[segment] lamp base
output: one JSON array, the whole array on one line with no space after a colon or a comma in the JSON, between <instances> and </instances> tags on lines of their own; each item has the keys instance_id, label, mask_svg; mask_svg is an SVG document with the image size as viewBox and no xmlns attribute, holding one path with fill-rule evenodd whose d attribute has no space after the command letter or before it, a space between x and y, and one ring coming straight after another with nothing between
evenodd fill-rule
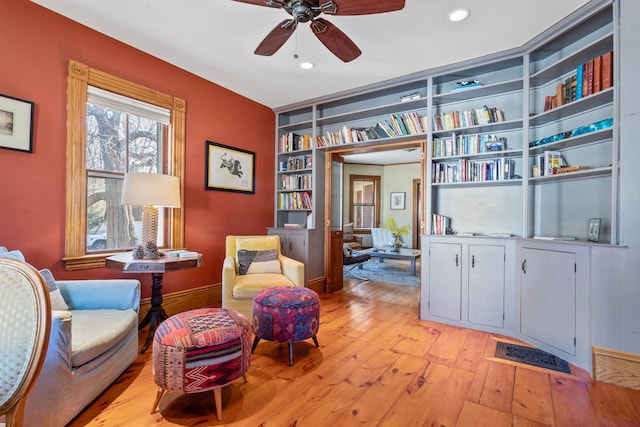
<instances>
[{"instance_id":1,"label":"lamp base","mask_svg":"<svg viewBox=\"0 0 640 427\"><path fill-rule=\"evenodd\" d=\"M143 210L142 239L141 245L145 246L149 242L157 243L158 217L158 208L151 206L144 206Z\"/></svg>"}]
</instances>

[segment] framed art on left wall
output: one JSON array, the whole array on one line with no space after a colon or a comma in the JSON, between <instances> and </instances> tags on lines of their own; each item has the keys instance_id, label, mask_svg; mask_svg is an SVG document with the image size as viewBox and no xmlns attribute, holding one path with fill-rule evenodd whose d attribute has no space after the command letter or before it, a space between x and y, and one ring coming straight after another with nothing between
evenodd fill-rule
<instances>
[{"instance_id":1,"label":"framed art on left wall","mask_svg":"<svg viewBox=\"0 0 640 427\"><path fill-rule=\"evenodd\" d=\"M205 157L206 161L205 180L205 189L210 190L214 190L240 192L253 194L255 190L254 186L255 182L255 153L250 151L225 145L210 141L206 141L206 150Z\"/></svg>"},{"instance_id":2,"label":"framed art on left wall","mask_svg":"<svg viewBox=\"0 0 640 427\"><path fill-rule=\"evenodd\" d=\"M32 152L33 117L34 109L34 103L32 102L0 94L0 148L29 152Z\"/></svg>"}]
</instances>

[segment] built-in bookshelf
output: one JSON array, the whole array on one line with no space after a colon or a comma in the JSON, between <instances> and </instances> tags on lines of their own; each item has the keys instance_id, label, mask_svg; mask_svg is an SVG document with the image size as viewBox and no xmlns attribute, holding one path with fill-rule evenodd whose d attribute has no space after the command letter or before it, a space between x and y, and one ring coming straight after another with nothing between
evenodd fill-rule
<instances>
[{"instance_id":1,"label":"built-in bookshelf","mask_svg":"<svg viewBox=\"0 0 640 427\"><path fill-rule=\"evenodd\" d=\"M312 108L303 108L278 115L278 138L276 144L276 172L275 227L296 226L304 229L313 225L314 190L315 190L314 167L315 145L312 128Z\"/></svg>"},{"instance_id":2,"label":"built-in bookshelf","mask_svg":"<svg viewBox=\"0 0 640 427\"><path fill-rule=\"evenodd\" d=\"M604 225L601 241L616 244L616 202L615 83L613 70L615 66L613 7L604 5L565 27L557 26L518 49L443 67L310 102L307 106L278 111L279 138L290 132L307 135L311 148L303 144L299 152L289 152L281 141L278 151L278 210L285 210L280 201L308 193L311 200L310 211L317 220L320 214L312 202L324 197L316 177L318 153L341 150L347 145L367 149L379 144L426 142L424 184L425 219L438 215L449 218L449 231L463 235L492 235L530 237L554 235L586 240L588 218L601 218ZM280 166L291 160L303 162L306 154L310 155L312 172ZM291 211L278 217L276 223L293 222ZM431 221L425 220L428 234L437 234ZM309 190L306 174L315 177Z\"/></svg>"},{"instance_id":3,"label":"built-in bookshelf","mask_svg":"<svg viewBox=\"0 0 640 427\"><path fill-rule=\"evenodd\" d=\"M528 196L531 201L527 226L528 237L557 236L586 240L589 218L602 218L600 242L616 243L615 231L616 205L615 199L617 152L614 142L614 86L613 69L614 29L612 8L608 7L542 44L528 55L530 80L528 150L527 162Z\"/></svg>"}]
</instances>

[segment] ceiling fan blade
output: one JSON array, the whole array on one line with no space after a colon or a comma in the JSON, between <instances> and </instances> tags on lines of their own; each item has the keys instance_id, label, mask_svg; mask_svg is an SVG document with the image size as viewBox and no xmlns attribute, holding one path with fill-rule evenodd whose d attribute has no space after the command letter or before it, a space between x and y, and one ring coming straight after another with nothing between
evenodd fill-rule
<instances>
[{"instance_id":1,"label":"ceiling fan blade","mask_svg":"<svg viewBox=\"0 0 640 427\"><path fill-rule=\"evenodd\" d=\"M250 4L268 7L279 8L283 8L284 6L284 2L280 0L233 0L235 1Z\"/></svg>"},{"instance_id":2,"label":"ceiling fan blade","mask_svg":"<svg viewBox=\"0 0 640 427\"><path fill-rule=\"evenodd\" d=\"M297 24L294 20L288 19L283 21L274 28L263 40L253 53L264 56L271 56L287 41L296 29Z\"/></svg>"},{"instance_id":3,"label":"ceiling fan blade","mask_svg":"<svg viewBox=\"0 0 640 427\"><path fill-rule=\"evenodd\" d=\"M332 0L337 7L337 11L333 12L330 10L324 10L324 13L338 15L361 15L383 13L395 11L403 9L405 5L405 0ZM321 3L320 7L322 7L324 3ZM331 3L331 1L327 1L326 3Z\"/></svg>"},{"instance_id":4,"label":"ceiling fan blade","mask_svg":"<svg viewBox=\"0 0 640 427\"><path fill-rule=\"evenodd\" d=\"M311 29L316 36L331 52L344 62L349 62L358 57L362 53L353 41L345 34L334 25L328 21L322 18L317 18L311 22Z\"/></svg>"}]
</instances>

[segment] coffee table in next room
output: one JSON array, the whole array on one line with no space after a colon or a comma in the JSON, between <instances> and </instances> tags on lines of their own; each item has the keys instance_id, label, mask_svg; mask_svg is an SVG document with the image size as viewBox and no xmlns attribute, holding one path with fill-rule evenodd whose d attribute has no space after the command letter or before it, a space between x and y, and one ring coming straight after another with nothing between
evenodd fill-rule
<instances>
[{"instance_id":1,"label":"coffee table in next room","mask_svg":"<svg viewBox=\"0 0 640 427\"><path fill-rule=\"evenodd\" d=\"M401 248L398 252L394 252L389 249L371 248L373 249L357 251L359 252L366 253L372 257L376 257L380 260L378 261L382 263L385 258L390 259L410 260L410 267L411 275L416 275L416 260L421 256L421 251L416 249L411 249Z\"/></svg>"}]
</instances>

